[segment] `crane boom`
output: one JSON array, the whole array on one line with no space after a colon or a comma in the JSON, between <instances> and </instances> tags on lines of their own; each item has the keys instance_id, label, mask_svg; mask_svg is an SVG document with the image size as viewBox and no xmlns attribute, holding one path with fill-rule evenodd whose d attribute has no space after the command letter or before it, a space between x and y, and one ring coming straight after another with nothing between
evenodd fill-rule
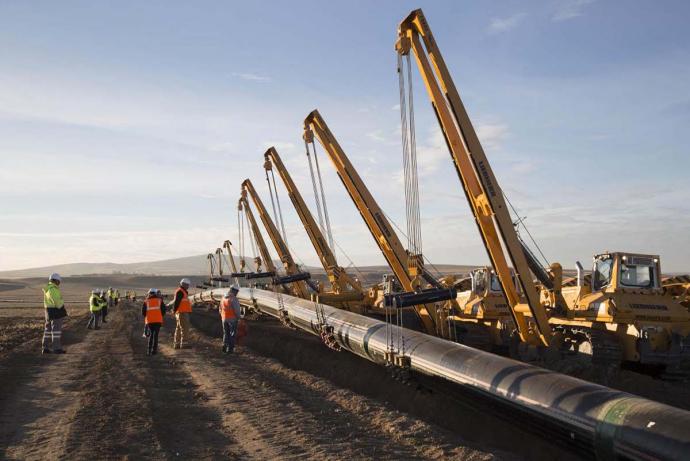
<instances>
[{"instance_id":1,"label":"crane boom","mask_svg":"<svg viewBox=\"0 0 690 461\"><path fill-rule=\"evenodd\" d=\"M275 167L279 174L287 190L290 199L319 257L321 263L328 276L330 282L335 293L357 292L362 293L362 289L360 283L352 278L344 269L338 265L336 258L323 235L312 214L307 206L278 153L274 147L270 147L264 154L265 160L264 167L267 171Z\"/></svg>"},{"instance_id":2,"label":"crane boom","mask_svg":"<svg viewBox=\"0 0 690 461\"><path fill-rule=\"evenodd\" d=\"M238 209L244 212L249 222L257 246L267 272L276 273L276 269L267 247L248 202L245 195L243 194L238 201Z\"/></svg>"},{"instance_id":3,"label":"crane boom","mask_svg":"<svg viewBox=\"0 0 690 461\"><path fill-rule=\"evenodd\" d=\"M285 242L267 211L262 201L250 180L246 179L242 184L242 193L244 197L248 193L257 209L259 216L273 243L284 266L286 272L288 276L295 276L301 272L294 260ZM310 293L304 280L298 280L291 284L291 291L297 296L306 299L310 299Z\"/></svg>"},{"instance_id":4,"label":"crane boom","mask_svg":"<svg viewBox=\"0 0 690 461\"><path fill-rule=\"evenodd\" d=\"M338 175L370 231L386 260L405 291L410 292L417 291L420 287L418 281L408 273L408 254L384 213L375 200L318 111L314 110L306 118L304 122L304 133L305 141L310 142L316 136L328 154L331 161L335 167ZM431 334L437 334L439 329L443 329L444 324L438 317L437 311L434 306L420 304L414 306L425 330Z\"/></svg>"},{"instance_id":5,"label":"crane boom","mask_svg":"<svg viewBox=\"0 0 690 461\"><path fill-rule=\"evenodd\" d=\"M512 221L502 192L444 61L422 11L418 9L413 11L400 23L396 45L397 52L405 56L412 50L436 115L439 122L463 187L494 269L498 275L519 334L523 342L535 339L528 325L526 314L531 314L535 324L538 341L545 345L549 344L551 333L546 310L540 303L539 293L533 281L528 264ZM524 292L527 303L522 303L518 291L512 282L509 259L513 267Z\"/></svg>"},{"instance_id":6,"label":"crane boom","mask_svg":"<svg viewBox=\"0 0 690 461\"><path fill-rule=\"evenodd\" d=\"M223 244L223 248L227 249L229 261L231 265L232 272L234 273L238 273L237 267L231 251L232 244L229 240L225 240Z\"/></svg>"}]
</instances>

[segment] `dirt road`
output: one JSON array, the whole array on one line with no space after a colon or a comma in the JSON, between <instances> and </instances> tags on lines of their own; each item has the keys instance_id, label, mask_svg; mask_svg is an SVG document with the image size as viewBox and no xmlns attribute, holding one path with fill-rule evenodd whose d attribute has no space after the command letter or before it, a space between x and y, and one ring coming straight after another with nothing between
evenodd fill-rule
<instances>
[{"instance_id":1,"label":"dirt road","mask_svg":"<svg viewBox=\"0 0 690 461\"><path fill-rule=\"evenodd\" d=\"M229 358L220 354L217 340L198 333L193 348L174 352L170 347L172 327L169 321L161 333L161 353L154 357L146 357L141 323L134 306L125 306L113 312L108 323L99 331L85 330L85 318L72 319L64 335L68 353L62 356L38 356L38 340L29 339L0 360L0 379L4 388L0 396L0 459L215 459L219 458L246 459L478 459L513 458L504 452L472 448L457 435L305 372L297 371L247 349Z\"/></svg>"}]
</instances>

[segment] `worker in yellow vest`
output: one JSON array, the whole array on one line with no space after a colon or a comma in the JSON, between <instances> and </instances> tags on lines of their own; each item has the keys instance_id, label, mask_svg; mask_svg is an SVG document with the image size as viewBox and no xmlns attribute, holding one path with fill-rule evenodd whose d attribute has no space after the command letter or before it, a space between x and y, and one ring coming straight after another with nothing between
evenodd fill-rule
<instances>
[{"instance_id":1,"label":"worker in yellow vest","mask_svg":"<svg viewBox=\"0 0 690 461\"><path fill-rule=\"evenodd\" d=\"M174 349L180 349L189 343L190 338L189 329L190 321L189 317L192 311L192 305L188 295L188 291L191 281L187 278L183 278L180 282L179 286L175 292L173 304L173 309L176 319L176 328L174 334Z\"/></svg>"},{"instance_id":2,"label":"worker in yellow vest","mask_svg":"<svg viewBox=\"0 0 690 461\"><path fill-rule=\"evenodd\" d=\"M100 296L100 289L94 289L91 293L89 300L89 308L91 316L87 325L87 329L91 329L100 330L100 323L101 311L103 307L104 303L103 299Z\"/></svg>"},{"instance_id":3,"label":"worker in yellow vest","mask_svg":"<svg viewBox=\"0 0 690 461\"><path fill-rule=\"evenodd\" d=\"M165 306L162 299L156 289L151 288L148 293L142 306L142 314L145 319L145 325L149 332L148 341L147 355L155 355L157 352L159 331L163 323L163 317L165 313Z\"/></svg>"},{"instance_id":4,"label":"worker in yellow vest","mask_svg":"<svg viewBox=\"0 0 690 461\"><path fill-rule=\"evenodd\" d=\"M42 354L53 353L61 354L65 353L61 341L63 319L67 314L59 287L61 283L61 278L59 274L54 273L49 276L49 281L47 285L43 290L44 297L45 319L44 330L42 344Z\"/></svg>"},{"instance_id":5,"label":"worker in yellow vest","mask_svg":"<svg viewBox=\"0 0 690 461\"><path fill-rule=\"evenodd\" d=\"M238 323L241 315L241 307L237 295L240 289L234 285L225 295L221 301L219 307L223 330L223 346L222 351L227 354L232 353L234 349Z\"/></svg>"}]
</instances>

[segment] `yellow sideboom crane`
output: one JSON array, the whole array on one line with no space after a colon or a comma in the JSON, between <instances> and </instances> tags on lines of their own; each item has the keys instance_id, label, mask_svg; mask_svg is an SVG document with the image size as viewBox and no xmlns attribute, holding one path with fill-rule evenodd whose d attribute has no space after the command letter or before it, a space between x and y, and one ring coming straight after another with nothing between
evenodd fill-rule
<instances>
[{"instance_id":1,"label":"yellow sideboom crane","mask_svg":"<svg viewBox=\"0 0 690 461\"><path fill-rule=\"evenodd\" d=\"M270 147L264 154L264 167L267 173L275 168L282 180L292 203L305 229L327 275L332 288L332 292L319 293L319 299L326 303L335 303L349 309L359 312L364 310L361 304L365 297L360 283L348 274L344 268L338 265L337 260L332 250L329 246L322 232L302 197L277 151L274 147Z\"/></svg>"},{"instance_id":2,"label":"yellow sideboom crane","mask_svg":"<svg viewBox=\"0 0 690 461\"><path fill-rule=\"evenodd\" d=\"M533 344L552 345L564 352L579 352L592 356L592 363L614 365L622 360L657 366L664 365L668 378L685 377L690 363L690 316L680 300L665 292L661 281L659 256L625 252L606 252L595 256L592 276L586 285L583 267L578 263L577 286L563 287L562 267L556 262L546 272L519 237L511 218L506 202L422 11L414 10L400 24L395 48L399 55L399 68L404 55L409 62L410 51L414 55L458 174L494 269L497 274L521 340ZM511 276L509 258L526 301L521 303L519 291ZM538 288L530 272L541 282Z\"/></svg>"},{"instance_id":3,"label":"yellow sideboom crane","mask_svg":"<svg viewBox=\"0 0 690 461\"><path fill-rule=\"evenodd\" d=\"M305 281L310 279L310 273L300 271L277 228L267 211L262 201L250 180L246 179L242 184L242 196L246 199L246 195L249 194L269 235L284 266L287 276L281 277L276 276L274 283L282 285L290 284L291 291L295 296L306 299L310 299L310 291Z\"/></svg>"},{"instance_id":4,"label":"yellow sideboom crane","mask_svg":"<svg viewBox=\"0 0 690 461\"><path fill-rule=\"evenodd\" d=\"M498 276L519 335L522 341L549 345L552 333L546 309L540 302L540 294L531 276L528 261L514 226L501 189L493 172L425 18L421 10L415 10L400 23L395 47L400 56L409 56L411 50L414 55L453 160L459 177L493 267ZM512 278L509 262L511 263L522 289L526 303L522 301Z\"/></svg>"},{"instance_id":5,"label":"yellow sideboom crane","mask_svg":"<svg viewBox=\"0 0 690 461\"><path fill-rule=\"evenodd\" d=\"M229 262L232 272L231 276L234 277L238 277L239 272L238 270L231 250L232 244L229 240L225 240L223 244L223 248L226 249L226 250L228 254L228 258Z\"/></svg>"},{"instance_id":6,"label":"yellow sideboom crane","mask_svg":"<svg viewBox=\"0 0 690 461\"><path fill-rule=\"evenodd\" d=\"M229 282L228 278L224 277L223 264L223 249L219 247L215 252L217 262L216 265L217 265L218 277L216 277L212 280L222 283L223 282Z\"/></svg>"},{"instance_id":7,"label":"yellow sideboom crane","mask_svg":"<svg viewBox=\"0 0 690 461\"><path fill-rule=\"evenodd\" d=\"M456 295L455 289L442 287L436 279L423 268L422 255L410 255L405 249L386 217L318 111L314 110L304 120L304 139L308 144L313 143L315 136L326 151L341 180L383 254L404 292L387 294L386 304L401 308L413 306L422 324L423 329L430 334L446 337L450 334L445 320L448 308L439 307L439 303L454 299ZM428 283L433 287L425 290L424 282Z\"/></svg>"},{"instance_id":8,"label":"yellow sideboom crane","mask_svg":"<svg viewBox=\"0 0 690 461\"><path fill-rule=\"evenodd\" d=\"M253 237L259 252L259 256L254 259L255 269L255 273L261 274L262 264L266 269L265 275L275 276L276 272L276 268L267 247L246 197L246 194L242 194L238 202L238 210L244 213L250 226ZM241 264L241 272L244 272L244 260L242 257Z\"/></svg>"}]
</instances>

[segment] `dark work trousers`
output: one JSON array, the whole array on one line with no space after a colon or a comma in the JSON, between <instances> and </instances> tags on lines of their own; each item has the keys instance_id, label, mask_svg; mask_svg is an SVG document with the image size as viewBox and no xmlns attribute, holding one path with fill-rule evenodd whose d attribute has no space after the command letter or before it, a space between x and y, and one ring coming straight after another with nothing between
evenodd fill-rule
<instances>
[{"instance_id":1,"label":"dark work trousers","mask_svg":"<svg viewBox=\"0 0 690 461\"><path fill-rule=\"evenodd\" d=\"M237 319L226 319L222 321L223 329L223 344L225 349L231 353L234 349L235 341L235 337L237 329Z\"/></svg>"},{"instance_id":2,"label":"dark work trousers","mask_svg":"<svg viewBox=\"0 0 690 461\"><path fill-rule=\"evenodd\" d=\"M157 352L159 331L160 331L161 325L160 323L151 323L147 325L150 333L148 339L148 352L151 354L156 354Z\"/></svg>"},{"instance_id":3,"label":"dark work trousers","mask_svg":"<svg viewBox=\"0 0 690 461\"><path fill-rule=\"evenodd\" d=\"M106 317L108 313L108 306L106 305L104 306L103 306L101 310L102 320L103 323L106 323Z\"/></svg>"},{"instance_id":4,"label":"dark work trousers","mask_svg":"<svg viewBox=\"0 0 690 461\"><path fill-rule=\"evenodd\" d=\"M93 328L97 329L101 327L99 325L101 313L100 311L93 311L92 310L90 319L87 325L87 328Z\"/></svg>"}]
</instances>

